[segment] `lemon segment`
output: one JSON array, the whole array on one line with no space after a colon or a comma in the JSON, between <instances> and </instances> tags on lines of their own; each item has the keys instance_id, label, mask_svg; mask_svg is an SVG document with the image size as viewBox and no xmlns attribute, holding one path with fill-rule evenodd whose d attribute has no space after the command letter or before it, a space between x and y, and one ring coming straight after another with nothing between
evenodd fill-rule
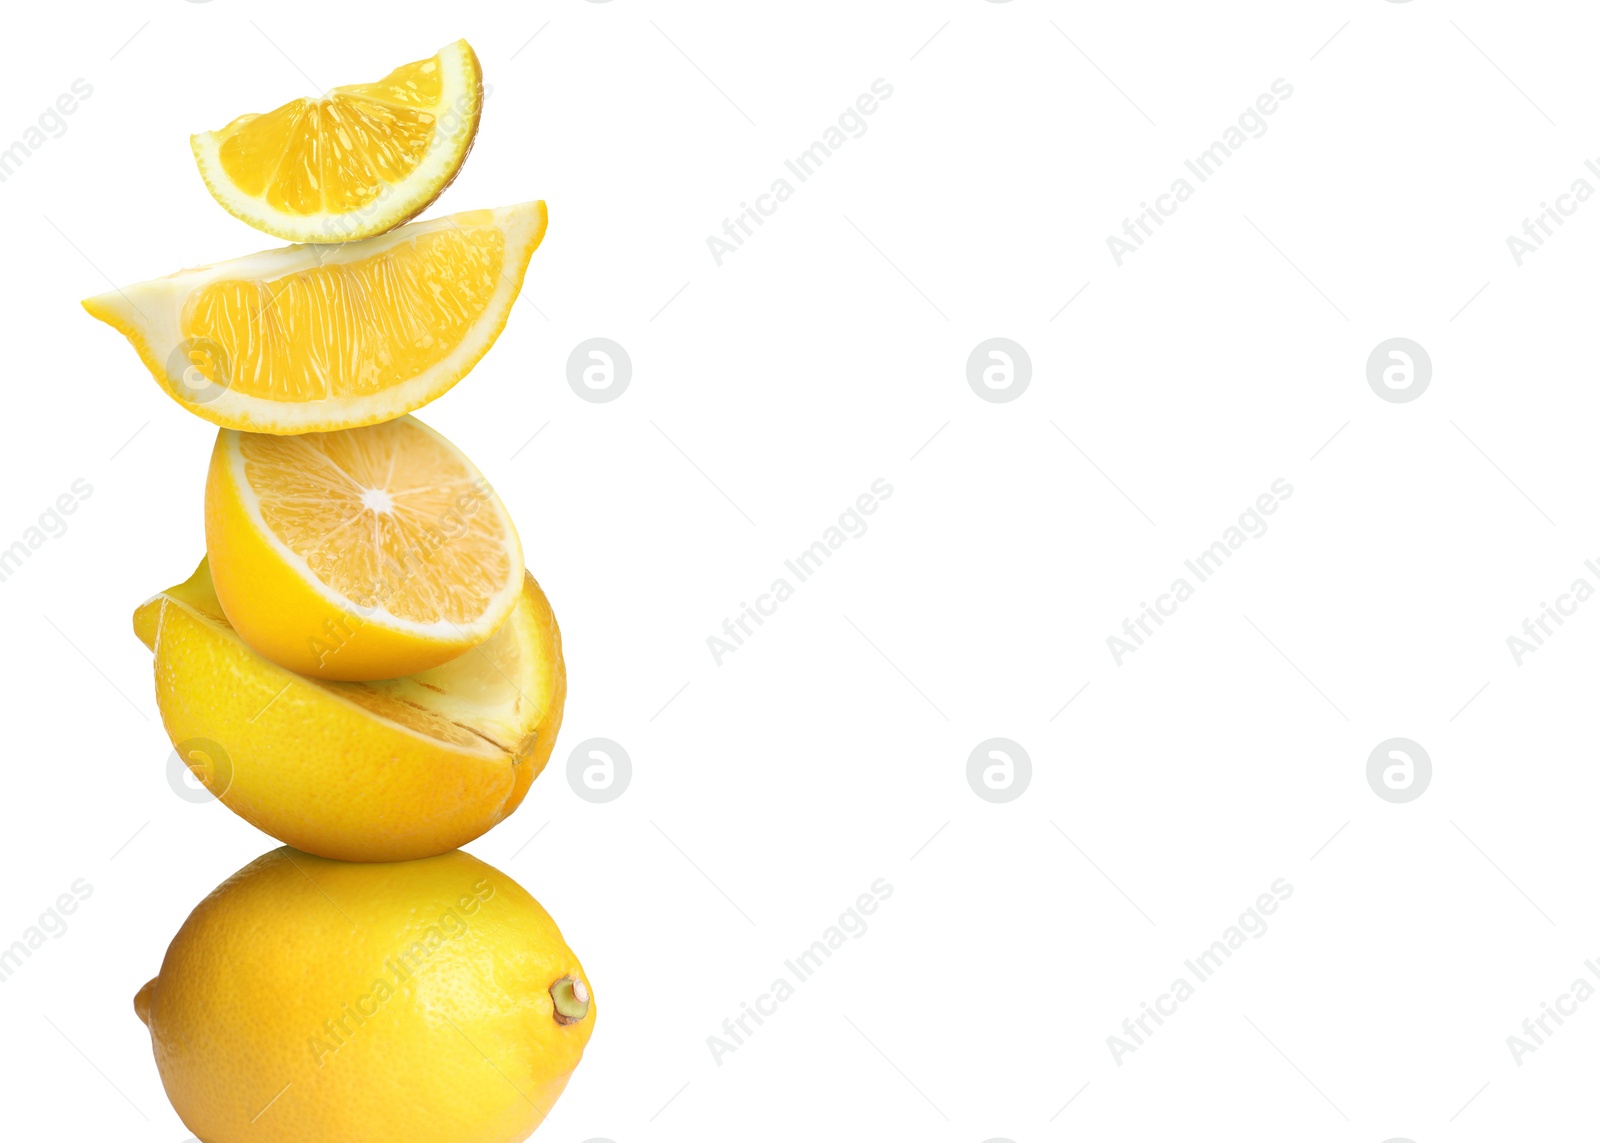
<instances>
[{"instance_id":1,"label":"lemon segment","mask_svg":"<svg viewBox=\"0 0 1600 1143\"><path fill-rule=\"evenodd\" d=\"M333 243L362 239L386 232L423 211L457 175L474 140L482 110L482 73L473 49L463 39L445 47L434 57L401 66L380 81L334 88L320 99L297 99L267 113L242 115L221 129L192 136L191 147L201 175L214 198L233 215L268 234L292 242Z\"/></svg>"},{"instance_id":2,"label":"lemon segment","mask_svg":"<svg viewBox=\"0 0 1600 1143\"><path fill-rule=\"evenodd\" d=\"M139 991L134 1008L147 1027L163 1087L187 1130L212 1143L342 1143L396 1139L414 1143L520 1143L543 1122L576 1069L596 1023L592 999L577 1020L559 1013L551 990L561 984L592 996L585 970L548 913L516 880L461 851L401 864L334 863L285 847L265 854L228 878L193 910L171 942L157 976Z\"/></svg>"},{"instance_id":3,"label":"lemon segment","mask_svg":"<svg viewBox=\"0 0 1600 1143\"><path fill-rule=\"evenodd\" d=\"M486 640L502 625L521 595L524 571L521 546L511 519L488 482L459 450L423 423L410 417L339 432L281 436L220 430L213 452L205 496L207 549L216 592L231 625L250 647L282 667L317 678L360 681L409 675L453 659Z\"/></svg>"},{"instance_id":4,"label":"lemon segment","mask_svg":"<svg viewBox=\"0 0 1600 1143\"><path fill-rule=\"evenodd\" d=\"M493 296L504 261L504 236L494 227L457 228L441 228L355 263L317 266L271 281L231 278L209 282L185 298L179 328L185 338L211 338L227 360L253 363L249 372L237 371L230 379L233 390L253 398L297 402L322 400L335 395L361 397L382 391L394 375L413 376L434 367L459 346ZM352 316L337 309L344 298L375 301L364 322L351 322L338 338L338 327Z\"/></svg>"},{"instance_id":5,"label":"lemon segment","mask_svg":"<svg viewBox=\"0 0 1600 1143\"><path fill-rule=\"evenodd\" d=\"M277 434L325 431L383 422L418 408L447 391L482 358L502 330L548 221L545 204L538 201L490 210L476 210L408 225L376 238L335 246L301 245L267 251L109 292L84 301L86 311L126 335L161 388L192 413L222 427Z\"/></svg>"},{"instance_id":6,"label":"lemon segment","mask_svg":"<svg viewBox=\"0 0 1600 1143\"><path fill-rule=\"evenodd\" d=\"M264 832L307 852L347 861L401 861L438 854L472 841L514 811L550 757L565 707L566 679L560 633L548 600L529 574L511 616L486 643L438 667L406 677L365 683L318 681L289 672L251 650L231 627L215 592L206 561L189 580L151 598L134 613L134 632L153 652L157 702L165 729L184 762L225 805Z\"/></svg>"}]
</instances>

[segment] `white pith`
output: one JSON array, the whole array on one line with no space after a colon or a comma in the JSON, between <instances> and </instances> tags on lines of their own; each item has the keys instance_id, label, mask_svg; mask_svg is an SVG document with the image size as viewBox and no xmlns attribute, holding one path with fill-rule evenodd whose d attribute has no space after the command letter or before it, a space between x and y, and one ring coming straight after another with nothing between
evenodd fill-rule
<instances>
[{"instance_id":1,"label":"white pith","mask_svg":"<svg viewBox=\"0 0 1600 1143\"><path fill-rule=\"evenodd\" d=\"M522 589L525 570L519 537L498 495L489 495L488 506L500 522L510 565L506 582L486 602L482 618L462 625L446 619L424 624L395 615L383 606L367 611L320 579L303 557L284 544L265 521L256 492L247 480L238 431L224 430L222 434L228 480L245 510L250 524L282 562L331 606L343 612L359 616L362 624L371 624L433 642L454 643L478 643L489 637L515 606ZM421 422L407 418L453 454L473 481L484 481L475 466L445 438Z\"/></svg>"},{"instance_id":2,"label":"white pith","mask_svg":"<svg viewBox=\"0 0 1600 1143\"><path fill-rule=\"evenodd\" d=\"M493 209L488 223L470 218L475 212L413 223L377 237L338 245L306 244L284 247L177 273L93 297L85 305L128 337L169 395L198 417L225 427L282 434L383 422L417 408L443 393L481 357L496 338L519 291L528 260L544 234L546 213L542 200ZM378 393L297 401L248 396L228 388L206 403L188 399L182 376L167 368L173 353L184 340L180 317L190 294L218 280L239 279L269 282L319 267L362 261L422 236L449 228L472 229L485 224L500 230L505 241L502 269L494 292L477 320L452 352L425 370Z\"/></svg>"},{"instance_id":3,"label":"white pith","mask_svg":"<svg viewBox=\"0 0 1600 1143\"><path fill-rule=\"evenodd\" d=\"M481 79L471 49L463 39L445 47L435 57L440 62L441 95L434 109L439 126L421 162L411 173L388 185L375 201L354 211L301 214L280 210L239 190L222 168L219 151L226 137L220 130L191 136L191 147L203 179L213 196L229 211L256 228L290 242L330 243L380 234L421 211L454 176L474 138L481 113Z\"/></svg>"}]
</instances>

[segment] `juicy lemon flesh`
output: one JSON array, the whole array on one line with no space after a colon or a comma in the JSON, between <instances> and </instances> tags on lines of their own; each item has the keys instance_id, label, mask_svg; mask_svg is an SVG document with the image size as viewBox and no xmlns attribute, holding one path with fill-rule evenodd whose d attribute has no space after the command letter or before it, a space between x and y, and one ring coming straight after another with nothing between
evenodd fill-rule
<instances>
[{"instance_id":1,"label":"juicy lemon flesh","mask_svg":"<svg viewBox=\"0 0 1600 1143\"><path fill-rule=\"evenodd\" d=\"M194 361L195 369L213 383L230 387L245 397L291 402L367 396L385 390L395 378L418 375L453 353L484 313L500 282L505 260L505 238L488 211L456 216L457 225L425 233L359 261L327 264L274 279L222 279L196 289L184 302L179 325L184 338L204 339L222 350Z\"/></svg>"},{"instance_id":2,"label":"juicy lemon flesh","mask_svg":"<svg viewBox=\"0 0 1600 1143\"><path fill-rule=\"evenodd\" d=\"M239 434L245 477L265 525L282 545L304 561L314 577L364 612L380 606L397 618L420 624L467 624L479 620L514 573L505 520L488 505L488 483L466 466L452 447L408 418L363 428L295 436ZM446 543L432 542L447 529L452 533Z\"/></svg>"},{"instance_id":3,"label":"juicy lemon flesh","mask_svg":"<svg viewBox=\"0 0 1600 1143\"><path fill-rule=\"evenodd\" d=\"M443 85L438 57L403 65L378 82L336 88L321 100L297 99L271 112L243 116L218 132L224 139L217 153L224 172L240 191L286 213L309 216L323 212L340 213L361 209L376 200L386 185L397 183L421 165L435 134Z\"/></svg>"},{"instance_id":4,"label":"juicy lemon flesh","mask_svg":"<svg viewBox=\"0 0 1600 1143\"><path fill-rule=\"evenodd\" d=\"M542 200L459 213L334 246L304 243L180 272L85 299L84 309L125 336L162 390L194 415L225 428L287 435L377 424L413 411L444 393L469 373L503 331L533 255L545 236L549 216Z\"/></svg>"}]
</instances>

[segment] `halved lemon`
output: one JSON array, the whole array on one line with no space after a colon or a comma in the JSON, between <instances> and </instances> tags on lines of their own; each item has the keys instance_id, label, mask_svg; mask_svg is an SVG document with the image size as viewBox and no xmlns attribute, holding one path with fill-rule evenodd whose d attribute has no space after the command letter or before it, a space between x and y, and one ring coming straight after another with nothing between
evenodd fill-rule
<instances>
[{"instance_id":1,"label":"halved lemon","mask_svg":"<svg viewBox=\"0 0 1600 1143\"><path fill-rule=\"evenodd\" d=\"M337 246L301 245L264 252L113 291L83 301L87 312L125 334L162 388L189 411L222 427L280 434L333 430L386 421L424 405L450 388L478 362L504 327L531 258L546 230L546 205L540 201L458 214L408 225L379 237Z\"/></svg>"},{"instance_id":2,"label":"halved lemon","mask_svg":"<svg viewBox=\"0 0 1600 1143\"><path fill-rule=\"evenodd\" d=\"M219 130L191 136L191 145L201 175L212 195L230 213L264 232L291 242L341 242L378 235L412 218L428 206L456 176L475 138L482 108L482 75L477 57L465 40L458 40L430 58L403 65L378 82L334 88L320 99L296 99L270 112L245 114Z\"/></svg>"},{"instance_id":3,"label":"halved lemon","mask_svg":"<svg viewBox=\"0 0 1600 1143\"><path fill-rule=\"evenodd\" d=\"M301 674L332 680L373 680L407 675L444 663L488 639L510 614L522 591L525 563L515 527L489 482L452 443L409 415L381 425L289 437L221 430L214 447L205 492L206 544L217 597L232 626L249 646L277 664Z\"/></svg>"},{"instance_id":4,"label":"halved lemon","mask_svg":"<svg viewBox=\"0 0 1600 1143\"><path fill-rule=\"evenodd\" d=\"M135 633L154 653L156 695L164 727L185 764L230 809L269 834L308 853L345 861L405 861L447 852L481 835L515 810L550 757L563 715L566 680L560 633L547 599L531 575L524 575L513 614L487 642L446 664L409 677L368 683L319 682L285 670L252 651L231 627L214 591L208 564L203 560L191 579L148 600L134 614Z\"/></svg>"}]
</instances>

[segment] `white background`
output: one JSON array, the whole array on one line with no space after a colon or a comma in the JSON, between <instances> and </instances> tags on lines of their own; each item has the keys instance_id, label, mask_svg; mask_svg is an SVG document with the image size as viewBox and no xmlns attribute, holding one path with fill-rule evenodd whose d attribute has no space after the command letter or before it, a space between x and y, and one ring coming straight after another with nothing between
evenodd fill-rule
<instances>
[{"instance_id":1,"label":"white background","mask_svg":"<svg viewBox=\"0 0 1600 1143\"><path fill-rule=\"evenodd\" d=\"M94 895L0 990L0 1075L9 1137L182 1141L130 1000L195 902L273 842L222 808L176 796L133 607L189 573L202 551L202 478L214 431L162 396L122 339L77 308L81 296L274 245L215 206L192 167L188 134L416 59L466 35L492 86L477 144L442 211L546 198L552 222L503 337L472 375L421 414L471 454L505 498L564 628L572 691L556 756L517 816L469 847L538 895L585 962L603 1010L587 1055L541 1140L1006 1139L1494 1140L1591 1134L1600 1001L1591 1001L1518 1066L1505 1041L1600 956L1593 697L1600 603L1588 604L1519 667L1505 641L1600 555L1592 507L1599 204L1586 204L1519 268L1505 241L1600 155L1593 7L1433 0L1127 5L1050 2L382 4L173 2L11 8L0 148L81 77L94 93L0 190L10 233L0 290L8 363L0 547L82 477L94 494L0 591L10 747L0 854L0 945L14 940L78 877ZM743 648L716 665L705 641L881 476L894 496ZM1294 96L1138 253L1117 267L1105 241L1281 77ZM1281 476L1294 496L1144 647L1117 666L1105 642ZM706 1042L879 877L895 890L859 936L720 1065ZM1115 1062L1106 1042L1279 877L1295 888L1269 924L1135 1053ZM705 242L881 76L894 96L720 268ZM609 805L580 801L565 778L571 748L591 736L619 741L633 758L633 784ZM564 377L568 353L594 335L627 347L633 382L609 405L580 401ZM1423 744L1435 770L1421 798L1394 806L1367 786L1368 752L1395 735ZM1414 403L1380 401L1364 375L1369 351L1398 335L1427 348L1434 379ZM1033 381L1015 402L984 402L966 384L967 354L995 335L1027 348ZM1026 747L1033 781L1017 800L991 805L967 785L968 752L994 735Z\"/></svg>"}]
</instances>

